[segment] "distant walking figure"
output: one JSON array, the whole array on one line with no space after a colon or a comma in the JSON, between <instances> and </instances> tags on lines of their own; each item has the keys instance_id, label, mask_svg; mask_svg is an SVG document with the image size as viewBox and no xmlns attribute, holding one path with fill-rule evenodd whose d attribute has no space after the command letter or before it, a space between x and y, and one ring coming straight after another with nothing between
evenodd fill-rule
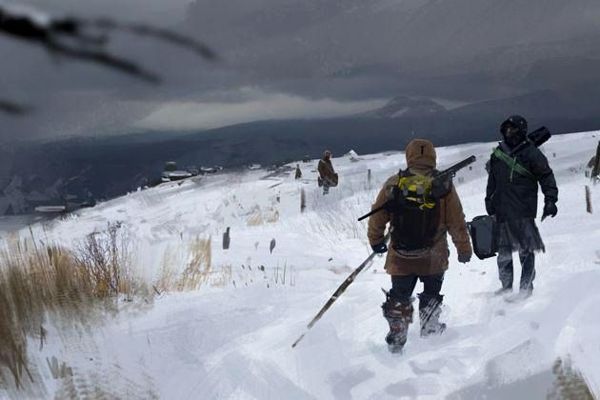
<instances>
[{"instance_id":1,"label":"distant walking figure","mask_svg":"<svg viewBox=\"0 0 600 400\"><path fill-rule=\"evenodd\" d=\"M302 173L299 164L297 164L295 172L295 179L297 180L302 178Z\"/></svg>"},{"instance_id":2,"label":"distant walking figure","mask_svg":"<svg viewBox=\"0 0 600 400\"><path fill-rule=\"evenodd\" d=\"M330 150L326 150L323 155L322 159L319 161L318 168L319 177L318 178L318 185L323 187L323 194L325 195L329 193L329 188L338 186L338 175L335 171L332 164L331 159L332 154Z\"/></svg>"}]
</instances>

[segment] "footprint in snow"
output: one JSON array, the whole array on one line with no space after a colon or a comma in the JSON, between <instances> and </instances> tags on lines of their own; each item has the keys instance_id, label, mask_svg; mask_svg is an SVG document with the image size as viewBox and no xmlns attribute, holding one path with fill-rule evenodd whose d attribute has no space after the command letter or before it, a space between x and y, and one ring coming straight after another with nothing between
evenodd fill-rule
<instances>
[{"instance_id":1,"label":"footprint in snow","mask_svg":"<svg viewBox=\"0 0 600 400\"><path fill-rule=\"evenodd\" d=\"M413 372L417 375L421 375L434 373L436 374L440 372L447 364L446 360L442 359L431 359L433 360L417 361L410 361L409 364Z\"/></svg>"},{"instance_id":2,"label":"footprint in snow","mask_svg":"<svg viewBox=\"0 0 600 400\"><path fill-rule=\"evenodd\" d=\"M420 377L418 378L409 378L394 384L388 385L384 390L386 395L398 398L416 398L422 396L434 396L438 394L441 389L441 386L438 380L432 377Z\"/></svg>"}]
</instances>

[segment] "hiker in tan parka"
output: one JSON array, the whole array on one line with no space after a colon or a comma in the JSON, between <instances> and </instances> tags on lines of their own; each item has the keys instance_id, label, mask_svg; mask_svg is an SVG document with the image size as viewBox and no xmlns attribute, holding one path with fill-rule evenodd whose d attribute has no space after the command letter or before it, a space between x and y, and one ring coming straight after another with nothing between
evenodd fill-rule
<instances>
[{"instance_id":1,"label":"hiker in tan parka","mask_svg":"<svg viewBox=\"0 0 600 400\"><path fill-rule=\"evenodd\" d=\"M329 193L329 188L334 187L338 185L338 175L335 171L332 164L331 159L331 151L327 150L323 154L322 160L319 160L318 167L318 171L319 175L318 180L319 186L323 186L323 194L325 195Z\"/></svg>"},{"instance_id":2,"label":"hiker in tan parka","mask_svg":"<svg viewBox=\"0 0 600 400\"><path fill-rule=\"evenodd\" d=\"M439 322L440 308L443 296L439 294L442 286L444 275L449 263L449 253L447 235L449 231L458 254L459 261L466 264L471 258L472 250L461 203L453 184L448 194L438 200L431 212L438 227L431 232L436 232L428 239L432 246L416 249L402 249L393 239L386 259L385 268L392 280L392 288L387 295L387 300L383 305L384 317L389 321L390 331L386 338L392 352L401 351L406 341L408 326L412 320L413 309L411 297L418 279L424 283L424 292L419 294L419 311L421 326L421 336L444 332L445 324ZM416 139L410 142L406 149L406 158L409 175L431 176L435 172L436 162L436 155L434 147L430 140ZM393 225L394 213L385 209L370 216L368 227L368 239L374 251L378 253L384 253L388 250L384 240L384 232L388 223L392 224L392 229L399 229ZM382 206L393 197L393 189L399 182L399 175L394 175L387 180L372 206L372 210Z\"/></svg>"}]
</instances>

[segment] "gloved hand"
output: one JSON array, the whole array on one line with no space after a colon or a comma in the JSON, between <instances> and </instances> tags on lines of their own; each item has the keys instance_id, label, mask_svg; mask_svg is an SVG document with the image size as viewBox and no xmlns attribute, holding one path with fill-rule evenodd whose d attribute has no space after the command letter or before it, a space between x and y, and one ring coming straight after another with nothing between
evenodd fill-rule
<instances>
[{"instance_id":1,"label":"gloved hand","mask_svg":"<svg viewBox=\"0 0 600 400\"><path fill-rule=\"evenodd\" d=\"M373 251L378 254L382 254L386 252L387 252L388 249L386 244L383 241L382 243L374 245L371 246Z\"/></svg>"},{"instance_id":2,"label":"gloved hand","mask_svg":"<svg viewBox=\"0 0 600 400\"><path fill-rule=\"evenodd\" d=\"M458 261L461 263L465 264L469 262L472 256L471 253L468 253L464 254L458 254Z\"/></svg>"},{"instance_id":3,"label":"gloved hand","mask_svg":"<svg viewBox=\"0 0 600 400\"><path fill-rule=\"evenodd\" d=\"M546 202L544 207L543 214L541 220L543 221L546 217L550 216L554 218L557 214L558 210L556 204L553 202Z\"/></svg>"}]
</instances>

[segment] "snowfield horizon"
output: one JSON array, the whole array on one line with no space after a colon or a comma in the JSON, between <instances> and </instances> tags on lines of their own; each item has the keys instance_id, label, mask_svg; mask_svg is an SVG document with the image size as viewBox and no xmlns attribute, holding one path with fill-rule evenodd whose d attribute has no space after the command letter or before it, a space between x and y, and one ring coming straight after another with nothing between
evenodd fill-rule
<instances>
[{"instance_id":1,"label":"snowfield horizon","mask_svg":"<svg viewBox=\"0 0 600 400\"><path fill-rule=\"evenodd\" d=\"M542 148L554 171L559 189L558 216L538 223L547 251L538 255L534 296L523 302L511 303L492 295L499 286L495 258L460 264L453 246L442 292L445 296L442 318L449 326L443 336L425 339L419 337L418 323L411 325L404 354L389 354L384 339L388 326L380 311L384 298L380 288L389 289L390 281L380 256L361 274L296 348L290 346L345 277L371 253L366 234L367 221L357 222L357 218L369 211L384 181L406 165L403 151L332 157L341 183L325 197L317 186L316 163L294 162L277 174L263 169L195 177L132 193L56 219L2 235L2 246L9 255L15 247L43 249L54 244L77 254L86 238L113 230L128 250L123 280L147 290L115 295L114 305L87 322L66 317L56 310L48 310L40 327L25 339L29 374L23 374L23 388L13 386L13 375L0 363L0 398L81 398L97 396L133 399L442 399L560 398L560 376L570 376L570 364L596 397L600 396L600 290L600 186L592 184L583 172L600 139L600 131L555 135ZM475 154L478 161L458 173L454 180L468 221L485 213L486 163L497 141L436 148L439 170ZM585 185L590 186L594 214L586 212ZM294 180L296 163L302 170L302 179ZM222 244L227 227L229 231L227 250ZM301 209L301 197L305 198L307 208Z\"/></svg>"}]
</instances>

